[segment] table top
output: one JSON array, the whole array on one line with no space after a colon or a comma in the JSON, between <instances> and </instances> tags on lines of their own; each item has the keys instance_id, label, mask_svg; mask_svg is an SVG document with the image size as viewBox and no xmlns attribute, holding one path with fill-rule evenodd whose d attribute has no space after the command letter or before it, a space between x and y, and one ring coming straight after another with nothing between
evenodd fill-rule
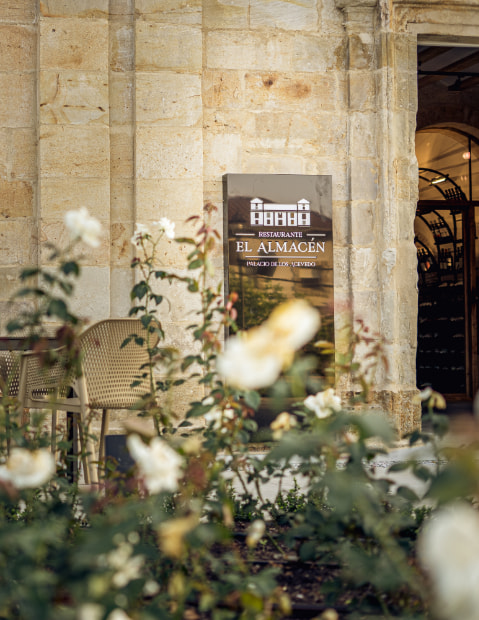
<instances>
[{"instance_id":1,"label":"table top","mask_svg":"<svg viewBox=\"0 0 479 620\"><path fill-rule=\"evenodd\" d=\"M22 351L26 349L26 344L27 338L23 336L0 336L0 351ZM56 338L52 336L53 337L47 337L44 339L48 342L48 346L53 348L53 347L57 346L58 342Z\"/></svg>"}]
</instances>

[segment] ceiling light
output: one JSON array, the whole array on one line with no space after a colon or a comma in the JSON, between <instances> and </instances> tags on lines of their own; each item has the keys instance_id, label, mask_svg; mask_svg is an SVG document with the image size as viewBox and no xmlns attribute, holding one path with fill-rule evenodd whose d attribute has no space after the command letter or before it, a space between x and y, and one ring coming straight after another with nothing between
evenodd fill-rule
<instances>
[{"instance_id":1,"label":"ceiling light","mask_svg":"<svg viewBox=\"0 0 479 620\"><path fill-rule=\"evenodd\" d=\"M434 178L429 182L433 185L445 182L446 180L447 182L447 177L445 176L439 176Z\"/></svg>"},{"instance_id":2,"label":"ceiling light","mask_svg":"<svg viewBox=\"0 0 479 620\"><path fill-rule=\"evenodd\" d=\"M462 153L462 158L466 160L467 160L471 159L471 155L470 151L469 151Z\"/></svg>"}]
</instances>

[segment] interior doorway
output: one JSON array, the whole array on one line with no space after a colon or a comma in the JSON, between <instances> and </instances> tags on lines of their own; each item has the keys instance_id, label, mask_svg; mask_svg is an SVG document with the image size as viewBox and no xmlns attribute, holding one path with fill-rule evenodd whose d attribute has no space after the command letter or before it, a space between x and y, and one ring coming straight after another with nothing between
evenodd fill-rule
<instances>
[{"instance_id":1,"label":"interior doorway","mask_svg":"<svg viewBox=\"0 0 479 620\"><path fill-rule=\"evenodd\" d=\"M421 44L418 48L418 99L416 153L419 169L419 197L415 222L415 241L418 254L418 290L419 294L417 364L417 384L420 388L430 385L445 395L448 401L472 399L479 388L477 307L479 245L476 233L479 223L479 49L465 45Z\"/></svg>"},{"instance_id":2,"label":"interior doorway","mask_svg":"<svg viewBox=\"0 0 479 620\"><path fill-rule=\"evenodd\" d=\"M418 50L418 130L416 136L416 153L419 169L419 195L415 223L415 240L418 256L418 290L419 296L418 317L417 384L420 389L429 385L444 394L448 401L473 399L479 384L477 309L477 283L479 250L476 230L479 223L479 137L479 48L419 45Z\"/></svg>"}]
</instances>

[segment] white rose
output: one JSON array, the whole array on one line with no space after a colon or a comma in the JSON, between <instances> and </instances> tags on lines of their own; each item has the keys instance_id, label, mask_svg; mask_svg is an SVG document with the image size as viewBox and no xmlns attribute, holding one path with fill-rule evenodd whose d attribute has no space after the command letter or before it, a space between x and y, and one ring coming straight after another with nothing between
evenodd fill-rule
<instances>
[{"instance_id":1,"label":"white rose","mask_svg":"<svg viewBox=\"0 0 479 620\"><path fill-rule=\"evenodd\" d=\"M226 408L223 410L218 407L214 407L204 415L205 420L208 425L213 424L212 428L215 430L221 429L223 425L226 420L233 420L235 417L235 411L231 408Z\"/></svg>"},{"instance_id":2,"label":"white rose","mask_svg":"<svg viewBox=\"0 0 479 620\"><path fill-rule=\"evenodd\" d=\"M264 520L257 519L251 523L247 531L246 543L249 547L253 547L257 545L257 544L263 536L266 528Z\"/></svg>"},{"instance_id":3,"label":"white rose","mask_svg":"<svg viewBox=\"0 0 479 620\"><path fill-rule=\"evenodd\" d=\"M217 368L227 383L241 389L251 390L269 386L278 378L284 363L283 351L275 349L275 344L272 340L270 332L265 327L259 327L229 338L226 343L224 353L217 358Z\"/></svg>"},{"instance_id":4,"label":"white rose","mask_svg":"<svg viewBox=\"0 0 479 620\"><path fill-rule=\"evenodd\" d=\"M166 442L157 437L153 438L148 445L143 442L138 435L134 434L127 437L127 445L131 455L136 462L149 492L153 494L163 491L176 491L178 487L178 482L182 475L181 468L183 461L176 451L171 448Z\"/></svg>"},{"instance_id":5,"label":"white rose","mask_svg":"<svg viewBox=\"0 0 479 620\"><path fill-rule=\"evenodd\" d=\"M309 342L319 329L321 321L319 312L306 301L301 299L297 299L284 303L274 309L267 321L267 326L274 334L274 339L280 339L285 346L293 350L297 350Z\"/></svg>"},{"instance_id":6,"label":"white rose","mask_svg":"<svg viewBox=\"0 0 479 620\"><path fill-rule=\"evenodd\" d=\"M313 395L308 396L304 401L305 406L312 411L313 411L318 418L325 418L329 416L334 412L337 412L341 410L341 402L339 397L337 396L332 388L328 388L327 390L320 392L313 396Z\"/></svg>"},{"instance_id":7,"label":"white rose","mask_svg":"<svg viewBox=\"0 0 479 620\"><path fill-rule=\"evenodd\" d=\"M91 247L98 247L100 243L101 229L101 223L95 218L90 216L86 207L81 207L80 209L68 211L65 215L65 224L72 238L81 240Z\"/></svg>"},{"instance_id":8,"label":"white rose","mask_svg":"<svg viewBox=\"0 0 479 620\"><path fill-rule=\"evenodd\" d=\"M136 223L134 234L131 238L131 243L137 247L141 246L141 240L147 235L151 236L151 232L147 226L141 223Z\"/></svg>"},{"instance_id":9,"label":"white rose","mask_svg":"<svg viewBox=\"0 0 479 620\"><path fill-rule=\"evenodd\" d=\"M445 620L477 620L479 607L479 513L466 503L458 503L438 511L425 525L418 538L418 557L421 564L430 576L436 597L436 615Z\"/></svg>"},{"instance_id":10,"label":"white rose","mask_svg":"<svg viewBox=\"0 0 479 620\"><path fill-rule=\"evenodd\" d=\"M171 239L175 239L175 223L171 221L168 218L164 217L157 222L156 223L164 232L167 237Z\"/></svg>"},{"instance_id":11,"label":"white rose","mask_svg":"<svg viewBox=\"0 0 479 620\"><path fill-rule=\"evenodd\" d=\"M13 448L9 457L5 465L0 466L0 479L6 481L10 482L18 489L39 487L49 481L55 472L55 461L53 456L49 450L43 449L32 451L22 448Z\"/></svg>"}]
</instances>

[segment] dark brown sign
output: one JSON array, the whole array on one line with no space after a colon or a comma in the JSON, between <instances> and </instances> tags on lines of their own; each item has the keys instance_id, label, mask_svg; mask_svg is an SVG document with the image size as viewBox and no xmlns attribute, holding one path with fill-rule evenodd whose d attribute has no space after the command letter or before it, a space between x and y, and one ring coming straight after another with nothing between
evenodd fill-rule
<instances>
[{"instance_id":1,"label":"dark brown sign","mask_svg":"<svg viewBox=\"0 0 479 620\"><path fill-rule=\"evenodd\" d=\"M227 293L234 291L240 295L237 304L239 328L245 329L261 323L279 303L294 298L305 298L321 311L323 326L330 326L324 336L333 341L332 319L333 315L333 260L331 176L307 175L241 174L226 174L224 178L224 199L225 205L224 228Z\"/></svg>"}]
</instances>

